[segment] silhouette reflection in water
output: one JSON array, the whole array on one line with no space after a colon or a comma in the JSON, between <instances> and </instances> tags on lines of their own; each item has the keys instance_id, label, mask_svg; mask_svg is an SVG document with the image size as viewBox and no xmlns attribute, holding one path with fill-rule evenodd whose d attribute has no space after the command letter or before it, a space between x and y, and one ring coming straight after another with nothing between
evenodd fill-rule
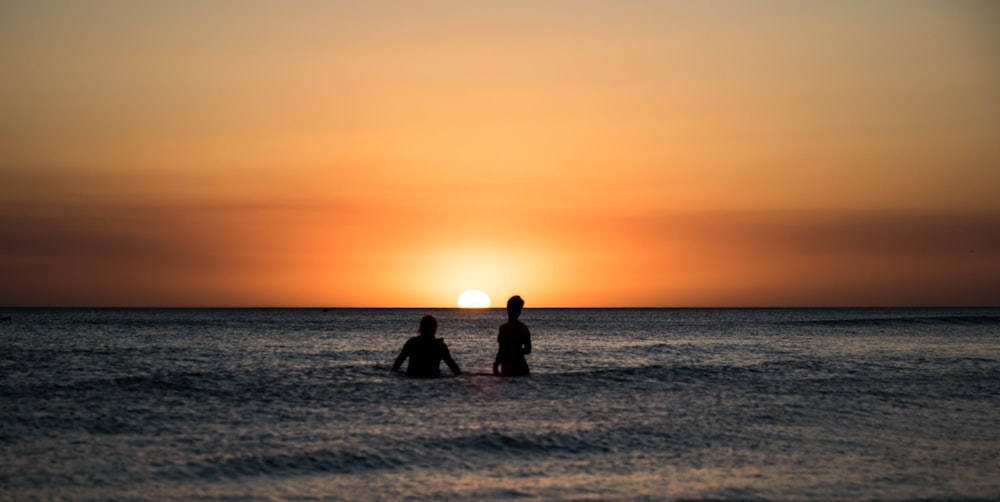
<instances>
[{"instance_id":1,"label":"silhouette reflection in water","mask_svg":"<svg viewBox=\"0 0 1000 502\"><path fill-rule=\"evenodd\" d=\"M515 295L508 300L507 304L508 322L500 326L498 338L499 349L493 367L493 374L504 376L523 376L529 374L529 368L524 356L531 353L531 342L530 333L526 325L518 320L524 305L523 299L519 296Z\"/></svg>"},{"instance_id":2,"label":"silhouette reflection in water","mask_svg":"<svg viewBox=\"0 0 1000 502\"><path fill-rule=\"evenodd\" d=\"M435 338L437 327L437 319L431 315L425 315L421 320L419 328L420 335L410 338L404 345L392 368L393 371L398 371L405 359L409 359L406 374L412 377L425 378L432 378L441 376L440 363L443 359L454 375L458 375L462 372L451 356L448 348L443 339Z\"/></svg>"}]
</instances>

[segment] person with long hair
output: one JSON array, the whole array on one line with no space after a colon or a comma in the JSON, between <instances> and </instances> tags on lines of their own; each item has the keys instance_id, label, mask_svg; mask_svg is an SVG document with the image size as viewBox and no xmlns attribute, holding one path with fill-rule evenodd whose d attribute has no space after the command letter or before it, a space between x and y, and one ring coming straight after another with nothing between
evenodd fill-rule
<instances>
[{"instance_id":1,"label":"person with long hair","mask_svg":"<svg viewBox=\"0 0 1000 502\"><path fill-rule=\"evenodd\" d=\"M454 375L458 375L462 372L452 357L447 346L442 339L435 337L438 324L436 318L431 315L425 315L421 320L418 330L420 334L409 339L404 345L392 368L393 371L398 371L405 360L409 359L406 372L407 376L422 378L432 378L441 376L440 363L443 359Z\"/></svg>"}]
</instances>

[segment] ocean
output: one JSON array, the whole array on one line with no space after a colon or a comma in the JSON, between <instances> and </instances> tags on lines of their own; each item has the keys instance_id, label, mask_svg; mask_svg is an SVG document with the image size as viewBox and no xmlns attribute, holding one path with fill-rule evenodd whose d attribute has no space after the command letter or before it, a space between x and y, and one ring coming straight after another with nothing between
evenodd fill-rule
<instances>
[{"instance_id":1,"label":"ocean","mask_svg":"<svg viewBox=\"0 0 1000 502\"><path fill-rule=\"evenodd\" d=\"M501 379L490 375L503 309L0 309L0 500L1000 500L1000 309L530 309L521 316L532 332L531 376ZM392 361L427 312L439 318L439 332L465 373L427 381L390 372Z\"/></svg>"}]
</instances>

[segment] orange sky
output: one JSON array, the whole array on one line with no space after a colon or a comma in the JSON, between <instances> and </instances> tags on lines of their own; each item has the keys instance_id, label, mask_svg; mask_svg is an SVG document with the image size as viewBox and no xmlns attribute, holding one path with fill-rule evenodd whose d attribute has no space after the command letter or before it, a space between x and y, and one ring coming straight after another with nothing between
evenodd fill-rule
<instances>
[{"instance_id":1,"label":"orange sky","mask_svg":"<svg viewBox=\"0 0 1000 502\"><path fill-rule=\"evenodd\" d=\"M1000 305L1000 8L990 1L768 2L567 1L441 2L58 2L0 2L0 306L300 306L449 307L465 289L481 288L499 305L509 294L522 294L530 307L611 306L789 306Z\"/></svg>"}]
</instances>

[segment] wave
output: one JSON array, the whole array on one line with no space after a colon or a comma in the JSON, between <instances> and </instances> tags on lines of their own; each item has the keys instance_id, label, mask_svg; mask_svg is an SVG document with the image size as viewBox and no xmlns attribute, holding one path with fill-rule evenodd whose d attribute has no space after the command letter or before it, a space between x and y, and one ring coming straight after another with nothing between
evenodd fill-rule
<instances>
[{"instance_id":1,"label":"wave","mask_svg":"<svg viewBox=\"0 0 1000 502\"><path fill-rule=\"evenodd\" d=\"M483 455L496 457L499 463L511 458L523 459L538 456L608 453L612 448L602 443L599 437L587 438L580 434L553 432L537 434L514 434L498 432L486 432L444 438L420 437L404 441L394 441L387 438L359 438L366 441L340 448L293 452L248 453L219 456L170 466L159 474L163 477L176 480L191 477L206 480L262 476L284 476L310 474L347 474L406 468L422 465L461 467L469 461L468 456L475 456L480 462ZM372 445L380 442L382 447Z\"/></svg>"},{"instance_id":2,"label":"wave","mask_svg":"<svg viewBox=\"0 0 1000 502\"><path fill-rule=\"evenodd\" d=\"M980 315L963 316L959 315L944 315L922 316L909 316L866 318L862 317L856 318L832 319L802 320L787 321L782 324L801 325L812 325L838 327L876 327L925 326L1000 326L1000 316Z\"/></svg>"},{"instance_id":3,"label":"wave","mask_svg":"<svg viewBox=\"0 0 1000 502\"><path fill-rule=\"evenodd\" d=\"M989 358L942 356L917 362L890 358L880 358L863 361L833 360L815 357L794 357L741 365L721 363L709 364L654 364L631 367L603 368L535 375L531 377L541 379L539 386L551 383L558 385L592 390L645 387L651 384L668 386L676 389L676 385L712 386L716 388L741 389L748 391L759 391L764 389L791 394L827 391L849 393L868 386L908 389L922 382L928 387L939 388L978 399L1000 394L990 386L1000 386L1000 371Z\"/></svg>"}]
</instances>

